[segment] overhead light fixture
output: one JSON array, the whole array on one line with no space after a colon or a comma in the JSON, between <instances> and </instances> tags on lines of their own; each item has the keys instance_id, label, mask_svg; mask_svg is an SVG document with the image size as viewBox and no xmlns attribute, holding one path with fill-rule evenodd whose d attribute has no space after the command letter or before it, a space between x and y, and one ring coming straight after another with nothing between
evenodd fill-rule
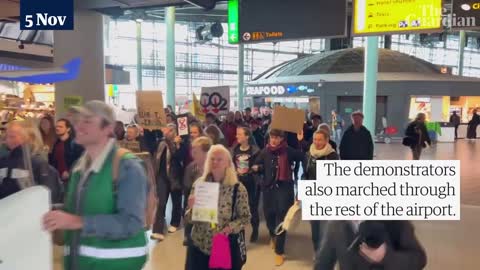
<instances>
[{"instance_id":1,"label":"overhead light fixture","mask_svg":"<svg viewBox=\"0 0 480 270\"><path fill-rule=\"evenodd\" d=\"M138 18L134 20L138 23L142 23L143 21L143 19L142 18Z\"/></svg>"}]
</instances>

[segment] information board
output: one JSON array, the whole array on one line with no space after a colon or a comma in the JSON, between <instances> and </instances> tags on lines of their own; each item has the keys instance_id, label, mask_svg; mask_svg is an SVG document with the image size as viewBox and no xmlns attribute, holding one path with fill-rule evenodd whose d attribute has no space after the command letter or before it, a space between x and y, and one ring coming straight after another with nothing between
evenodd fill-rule
<instances>
[{"instance_id":1,"label":"information board","mask_svg":"<svg viewBox=\"0 0 480 270\"><path fill-rule=\"evenodd\" d=\"M233 44L242 43L254 43L272 41L305 39L309 38L332 37L345 37L347 30L347 0L281 0L228 0L228 25L229 43Z\"/></svg>"},{"instance_id":2,"label":"information board","mask_svg":"<svg viewBox=\"0 0 480 270\"><path fill-rule=\"evenodd\" d=\"M440 31L442 28L442 0L355 0L354 5L353 34L357 36L394 33L423 32L429 32Z\"/></svg>"}]
</instances>

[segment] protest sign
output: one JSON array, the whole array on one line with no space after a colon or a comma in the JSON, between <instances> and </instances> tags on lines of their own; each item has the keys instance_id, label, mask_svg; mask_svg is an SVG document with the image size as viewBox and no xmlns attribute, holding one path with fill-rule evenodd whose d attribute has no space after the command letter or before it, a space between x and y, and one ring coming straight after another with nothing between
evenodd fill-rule
<instances>
[{"instance_id":1,"label":"protest sign","mask_svg":"<svg viewBox=\"0 0 480 270\"><path fill-rule=\"evenodd\" d=\"M217 224L218 222L218 210L219 188L219 183L197 182L195 185L195 190L194 192L195 200L193 208L192 219L193 221L206 222Z\"/></svg>"},{"instance_id":2,"label":"protest sign","mask_svg":"<svg viewBox=\"0 0 480 270\"><path fill-rule=\"evenodd\" d=\"M285 131L295 133L300 133L303 129L305 118L305 113L303 110L297 109L288 108L280 106L276 106L273 113L273 117L271 127L271 129L277 129Z\"/></svg>"},{"instance_id":3,"label":"protest sign","mask_svg":"<svg viewBox=\"0 0 480 270\"><path fill-rule=\"evenodd\" d=\"M136 91L137 98L138 124L142 126L145 129L154 130L159 129L166 124L166 118L163 103L163 99L162 92L158 91Z\"/></svg>"},{"instance_id":4,"label":"protest sign","mask_svg":"<svg viewBox=\"0 0 480 270\"><path fill-rule=\"evenodd\" d=\"M0 263L0 269L11 270L29 270L33 269L42 270L49 270L53 269L52 250L53 247L51 235L43 229L43 216L50 210L50 193L45 187L37 186L25 189L1 200L0 201L0 219L3 223L0 227Z\"/></svg>"},{"instance_id":5,"label":"protest sign","mask_svg":"<svg viewBox=\"0 0 480 270\"><path fill-rule=\"evenodd\" d=\"M189 134L189 127L188 118L187 114L177 115L177 122L178 136L188 136Z\"/></svg>"},{"instance_id":6,"label":"protest sign","mask_svg":"<svg viewBox=\"0 0 480 270\"><path fill-rule=\"evenodd\" d=\"M200 102L202 109L204 113L212 113L216 115L226 115L230 108L230 86L220 86L218 87L203 87L201 93L201 97Z\"/></svg>"}]
</instances>

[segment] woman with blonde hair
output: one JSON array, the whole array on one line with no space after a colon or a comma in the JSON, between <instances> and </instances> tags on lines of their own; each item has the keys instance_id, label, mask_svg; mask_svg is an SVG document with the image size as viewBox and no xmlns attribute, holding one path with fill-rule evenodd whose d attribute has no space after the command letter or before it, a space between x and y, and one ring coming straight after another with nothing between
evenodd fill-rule
<instances>
[{"instance_id":1,"label":"woman with blonde hair","mask_svg":"<svg viewBox=\"0 0 480 270\"><path fill-rule=\"evenodd\" d=\"M47 115L42 118L41 119L38 128L40 132L42 141L45 145L45 147L48 147L48 152L49 154L52 150L54 145L57 139L57 137L55 129L55 125L53 117L49 115Z\"/></svg>"},{"instance_id":2,"label":"woman with blonde hair","mask_svg":"<svg viewBox=\"0 0 480 270\"><path fill-rule=\"evenodd\" d=\"M247 190L238 180L235 168L229 151L223 145L214 145L210 149L207 155L204 171L202 176L194 183L188 203L188 209L186 215L186 222L193 224L191 235L192 244L188 246L187 255L186 270L208 270L210 257L212 248L212 240L217 234L232 235L239 234L250 221L250 213ZM211 182L220 184L218 207L218 223L214 224L192 221L192 210L195 200L195 186L205 182ZM238 270L243 267L236 261L232 259L232 270Z\"/></svg>"}]
</instances>

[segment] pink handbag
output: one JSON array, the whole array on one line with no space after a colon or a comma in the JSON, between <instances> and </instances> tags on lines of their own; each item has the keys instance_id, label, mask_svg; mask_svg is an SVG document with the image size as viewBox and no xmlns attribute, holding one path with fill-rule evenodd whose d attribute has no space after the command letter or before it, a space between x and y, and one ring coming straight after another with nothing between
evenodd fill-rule
<instances>
[{"instance_id":1,"label":"pink handbag","mask_svg":"<svg viewBox=\"0 0 480 270\"><path fill-rule=\"evenodd\" d=\"M209 269L231 269L232 267L231 257L230 244L228 236L221 234L216 234L213 238L212 242L212 246L211 253L209 261Z\"/></svg>"}]
</instances>

